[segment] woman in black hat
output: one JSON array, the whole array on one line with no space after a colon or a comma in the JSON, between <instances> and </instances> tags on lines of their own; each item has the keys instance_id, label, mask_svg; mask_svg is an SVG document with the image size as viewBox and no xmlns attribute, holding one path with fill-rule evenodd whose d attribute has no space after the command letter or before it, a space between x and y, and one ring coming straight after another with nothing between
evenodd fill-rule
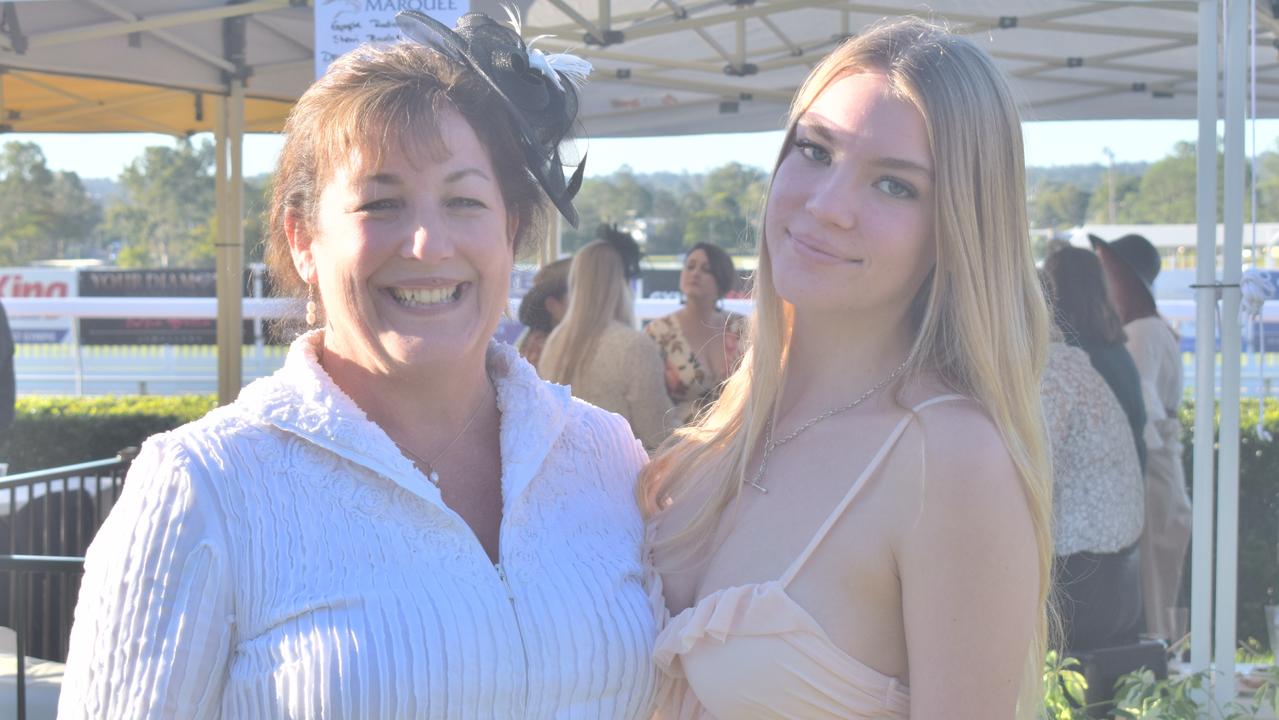
<instances>
[{"instance_id":1,"label":"woman in black hat","mask_svg":"<svg viewBox=\"0 0 1279 720\"><path fill-rule=\"evenodd\" d=\"M236 402L178 430L150 439L133 466L123 495L88 552L61 702L62 718L628 718L647 718L655 677L650 658L656 622L641 576L642 523L632 488L646 456L622 420L571 398L567 389L544 383L514 349L491 339L505 309L514 255L540 235L547 197L572 223L575 182L562 176L556 149L576 114L574 76L527 49L514 31L472 12L453 31L423 16L401 14L402 29L416 41L358 49L340 59L302 96L289 118L275 182L267 256L275 277L306 302L308 331L294 342L282 370L245 388Z\"/></svg>"},{"instance_id":2,"label":"woman in black hat","mask_svg":"<svg viewBox=\"0 0 1279 720\"><path fill-rule=\"evenodd\" d=\"M1140 543L1147 632L1174 642L1172 618L1178 601L1182 570L1191 532L1191 508L1186 489L1182 461L1181 426L1177 412L1183 397L1183 374L1179 339L1174 330L1158 315L1153 293L1153 283L1160 270L1160 256L1152 244L1140 235L1130 234L1110 242L1090 234L1089 238L1100 259L1128 340L1126 345L1140 374L1147 418L1143 436L1147 445L1145 526Z\"/></svg>"}]
</instances>

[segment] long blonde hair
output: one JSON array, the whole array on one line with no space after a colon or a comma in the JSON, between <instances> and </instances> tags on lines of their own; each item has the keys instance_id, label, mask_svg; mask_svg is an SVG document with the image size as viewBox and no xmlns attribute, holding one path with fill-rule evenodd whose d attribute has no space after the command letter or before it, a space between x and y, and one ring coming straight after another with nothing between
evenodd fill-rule
<instances>
[{"instance_id":1,"label":"long blonde hair","mask_svg":"<svg viewBox=\"0 0 1279 720\"><path fill-rule=\"evenodd\" d=\"M908 373L933 372L949 387L980 403L995 424L1019 472L1035 530L1039 564L1039 606L1048 609L1052 565L1050 461L1042 425L1039 382L1048 344L1048 315L1031 254L1024 187L1024 160L1019 116L1005 80L988 56L967 40L916 18L877 25L841 45L816 66L799 90L790 109L787 136L773 173L792 149L798 120L829 84L852 71L882 71L899 97L915 106L925 121L934 167L936 265L910 306L916 331ZM747 463L781 394L795 309L778 295L771 276L771 261L762 231L748 354L714 406L695 423L679 431L644 473L639 490L643 510L651 517L694 485L709 483L713 492L685 528L659 541L659 550L687 559L711 541L719 517L740 494ZM1019 717L1033 717L1041 708L1042 665L1047 641L1047 612L1039 614L1019 696Z\"/></svg>"},{"instance_id":2,"label":"long blonde hair","mask_svg":"<svg viewBox=\"0 0 1279 720\"><path fill-rule=\"evenodd\" d=\"M568 281L568 306L564 318L548 337L539 371L544 379L561 384L574 384L579 373L593 355L599 339L610 323L617 322L634 328L633 296L626 278L621 254L608 242L596 240L580 249L571 262Z\"/></svg>"}]
</instances>

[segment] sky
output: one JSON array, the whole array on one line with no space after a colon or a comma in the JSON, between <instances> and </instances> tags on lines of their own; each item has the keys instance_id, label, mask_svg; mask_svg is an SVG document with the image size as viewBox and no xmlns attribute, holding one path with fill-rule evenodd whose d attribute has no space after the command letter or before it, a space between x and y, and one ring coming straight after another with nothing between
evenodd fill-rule
<instances>
[{"instance_id":1,"label":"sky","mask_svg":"<svg viewBox=\"0 0 1279 720\"><path fill-rule=\"evenodd\" d=\"M1108 162L1106 149L1113 151L1115 162L1153 162L1170 154L1177 141L1196 141L1198 132L1196 121L1113 121L1037 122L1023 124L1028 165L1039 167ZM733 161L770 169L781 142L781 132L592 140L586 147L588 155L587 176L609 175L625 165L640 174L662 171L700 173ZM168 136L152 134L14 134L0 135L0 143L11 141L35 142L41 146L50 169L72 171L82 178L114 178L149 145L169 145L174 141ZM258 134L246 136L244 173L249 177L271 171L281 144L280 136ZM1275 148L1279 136L1279 120L1260 120L1255 123L1256 147L1261 151ZM1250 136L1253 131L1251 124L1245 132Z\"/></svg>"}]
</instances>

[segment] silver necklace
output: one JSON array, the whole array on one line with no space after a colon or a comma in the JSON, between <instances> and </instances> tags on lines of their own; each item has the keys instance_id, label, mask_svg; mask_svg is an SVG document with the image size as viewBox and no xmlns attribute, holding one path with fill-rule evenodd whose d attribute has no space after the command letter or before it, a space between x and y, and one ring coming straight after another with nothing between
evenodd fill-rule
<instances>
[{"instance_id":1,"label":"silver necklace","mask_svg":"<svg viewBox=\"0 0 1279 720\"><path fill-rule=\"evenodd\" d=\"M424 472L427 479L439 489L441 482L440 477L434 466L447 452L466 432L472 424L480 411L484 406L488 396L488 387L464 426L446 446L436 454L433 460L428 460L413 452L397 441L393 441L402 454ZM488 386L491 387L491 380Z\"/></svg>"},{"instance_id":2,"label":"silver necklace","mask_svg":"<svg viewBox=\"0 0 1279 720\"><path fill-rule=\"evenodd\" d=\"M909 357L885 378L851 402L843 406L826 411L810 419L781 439L775 441L771 438L775 419L770 416L765 429L765 443L759 468L748 484L765 495L770 491L759 482L763 479L770 453L799 436L813 426L833 416L852 410L867 400L890 383L902 373L910 362Z\"/></svg>"}]
</instances>

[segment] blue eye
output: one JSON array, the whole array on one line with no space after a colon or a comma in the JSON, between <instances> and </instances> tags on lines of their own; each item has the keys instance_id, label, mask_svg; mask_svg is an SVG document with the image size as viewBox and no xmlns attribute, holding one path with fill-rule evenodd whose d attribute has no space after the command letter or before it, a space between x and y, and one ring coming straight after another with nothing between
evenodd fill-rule
<instances>
[{"instance_id":1,"label":"blue eye","mask_svg":"<svg viewBox=\"0 0 1279 720\"><path fill-rule=\"evenodd\" d=\"M893 178L882 178L873 185L886 194L894 198L903 199L912 199L917 197L918 193L913 187L908 184Z\"/></svg>"},{"instance_id":2,"label":"blue eye","mask_svg":"<svg viewBox=\"0 0 1279 720\"><path fill-rule=\"evenodd\" d=\"M358 207L358 212L372 212L385 211L397 209L400 205L399 200L389 199L379 199L368 202Z\"/></svg>"},{"instance_id":3,"label":"blue eye","mask_svg":"<svg viewBox=\"0 0 1279 720\"><path fill-rule=\"evenodd\" d=\"M823 147L817 144L807 140L795 139L794 144L800 154L806 158L813 161L824 164L829 164L831 161L831 154Z\"/></svg>"}]
</instances>

